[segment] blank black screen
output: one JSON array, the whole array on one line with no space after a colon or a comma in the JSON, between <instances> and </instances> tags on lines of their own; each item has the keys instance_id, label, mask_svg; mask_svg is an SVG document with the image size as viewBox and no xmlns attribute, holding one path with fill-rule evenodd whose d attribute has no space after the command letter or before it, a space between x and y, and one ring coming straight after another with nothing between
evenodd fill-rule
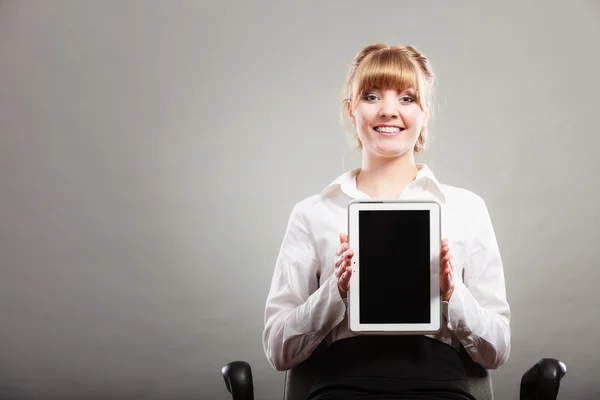
<instances>
[{"instance_id":1,"label":"blank black screen","mask_svg":"<svg viewBox=\"0 0 600 400\"><path fill-rule=\"evenodd\" d=\"M430 323L430 215L428 210L388 210L380 211L360 210L359 215L359 227L360 241L359 245L360 281L359 285L360 295L360 323Z\"/></svg>"}]
</instances>

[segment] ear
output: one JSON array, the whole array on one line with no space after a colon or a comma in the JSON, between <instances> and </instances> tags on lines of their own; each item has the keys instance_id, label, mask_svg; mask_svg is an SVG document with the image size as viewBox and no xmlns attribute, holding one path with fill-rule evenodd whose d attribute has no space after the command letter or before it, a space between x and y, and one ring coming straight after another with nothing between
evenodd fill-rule
<instances>
[{"instance_id":1,"label":"ear","mask_svg":"<svg viewBox=\"0 0 600 400\"><path fill-rule=\"evenodd\" d=\"M427 105L425 105L424 112L424 117L423 128L427 128L429 121L429 106Z\"/></svg>"},{"instance_id":2,"label":"ear","mask_svg":"<svg viewBox=\"0 0 600 400\"><path fill-rule=\"evenodd\" d=\"M352 107L351 101L347 100L346 101L346 107L348 115L354 127L355 125L356 127L355 120L355 119Z\"/></svg>"}]
</instances>

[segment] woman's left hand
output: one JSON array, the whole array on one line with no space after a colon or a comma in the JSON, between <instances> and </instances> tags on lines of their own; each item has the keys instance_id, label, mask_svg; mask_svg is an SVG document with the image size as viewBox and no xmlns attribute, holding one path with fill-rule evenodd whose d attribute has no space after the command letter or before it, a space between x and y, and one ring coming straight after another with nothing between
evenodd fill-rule
<instances>
[{"instance_id":1,"label":"woman's left hand","mask_svg":"<svg viewBox=\"0 0 600 400\"><path fill-rule=\"evenodd\" d=\"M454 287L454 277L452 265L452 258L448 244L448 239L442 239L442 244L440 256L440 286L442 298L443 301L449 301L453 293Z\"/></svg>"}]
</instances>

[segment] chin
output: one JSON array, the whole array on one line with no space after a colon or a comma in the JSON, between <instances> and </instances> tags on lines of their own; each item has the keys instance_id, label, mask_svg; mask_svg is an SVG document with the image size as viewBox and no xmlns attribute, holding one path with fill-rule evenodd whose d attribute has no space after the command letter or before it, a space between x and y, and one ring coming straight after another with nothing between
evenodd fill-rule
<instances>
[{"instance_id":1,"label":"chin","mask_svg":"<svg viewBox=\"0 0 600 400\"><path fill-rule=\"evenodd\" d=\"M396 158L401 157L406 155L406 154L411 152L412 148L399 148L395 147L397 148L378 148L374 151L372 151L373 154L378 157L389 158Z\"/></svg>"}]
</instances>

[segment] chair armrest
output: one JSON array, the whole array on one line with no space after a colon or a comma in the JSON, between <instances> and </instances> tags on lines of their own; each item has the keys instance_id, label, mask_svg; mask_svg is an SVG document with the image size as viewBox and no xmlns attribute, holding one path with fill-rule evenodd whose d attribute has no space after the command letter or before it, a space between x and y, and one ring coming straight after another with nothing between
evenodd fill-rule
<instances>
[{"instance_id":1,"label":"chair armrest","mask_svg":"<svg viewBox=\"0 0 600 400\"><path fill-rule=\"evenodd\" d=\"M250 365L246 362L242 361L233 361L224 366L221 371L228 391L232 394L232 400L253 400L253 379Z\"/></svg>"},{"instance_id":2,"label":"chair armrest","mask_svg":"<svg viewBox=\"0 0 600 400\"><path fill-rule=\"evenodd\" d=\"M543 358L524 374L521 381L520 396L520 400L556 400L559 390L560 382L566 373L566 365L560 361L552 358Z\"/></svg>"}]
</instances>

